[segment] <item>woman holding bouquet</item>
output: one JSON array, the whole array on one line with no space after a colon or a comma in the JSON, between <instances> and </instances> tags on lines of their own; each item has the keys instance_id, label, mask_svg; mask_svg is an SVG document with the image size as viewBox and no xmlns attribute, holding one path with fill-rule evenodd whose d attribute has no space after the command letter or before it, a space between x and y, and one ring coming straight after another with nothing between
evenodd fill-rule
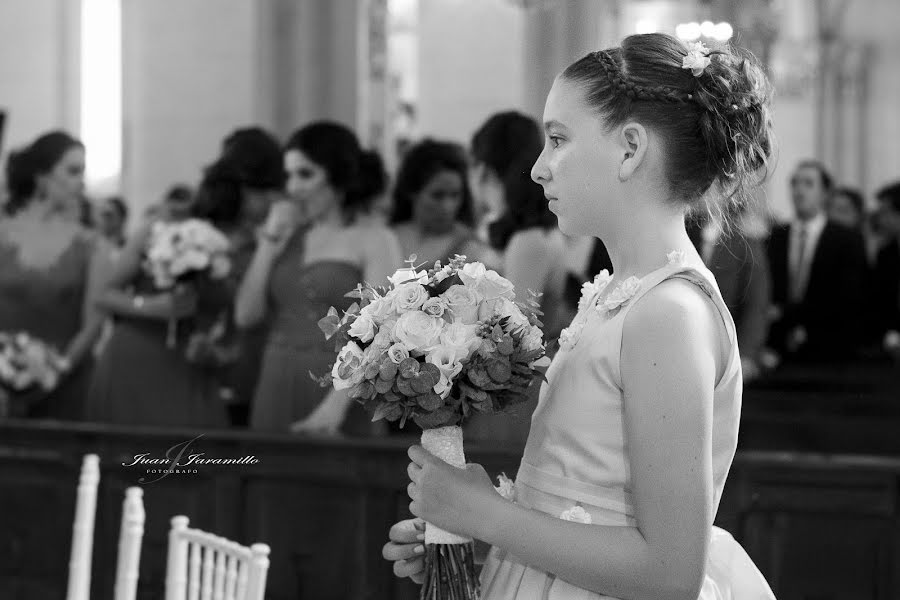
<instances>
[{"instance_id":1,"label":"woman holding bouquet","mask_svg":"<svg viewBox=\"0 0 900 600\"><path fill-rule=\"evenodd\" d=\"M326 373L334 356L333 343L328 342L317 323L331 305L347 309L353 300L343 297L362 280L379 285L403 263L399 245L393 232L365 217L373 200L385 187L385 175L378 155L362 150L355 134L343 125L330 122L315 122L296 131L285 145L284 162L289 200L273 203L267 219L259 231L257 248L238 292L234 317L239 327L251 327L267 319L270 327L260 375L251 409L250 428L273 431L315 431L369 434L373 427L361 407L351 402L344 391L327 393L309 375Z\"/></svg>"},{"instance_id":2,"label":"woman holding bouquet","mask_svg":"<svg viewBox=\"0 0 900 600\"><path fill-rule=\"evenodd\" d=\"M128 239L96 304L115 321L112 333L98 359L88 394L87 418L93 421L129 425L144 425L164 427L224 427L227 423L225 410L216 393L215 380L211 372L189 362L185 355L194 320L201 314L198 305L207 307L218 302L216 285L204 285L202 278L173 285L163 284L148 267L148 255L156 235L175 222L149 220Z\"/></svg>"},{"instance_id":3,"label":"woman holding bouquet","mask_svg":"<svg viewBox=\"0 0 900 600\"><path fill-rule=\"evenodd\" d=\"M0 223L0 332L12 333L23 331L41 342L54 346L68 360L69 372L62 375L56 388L22 411L34 416L68 419L83 419L86 382L90 372L91 350L102 329L102 315L94 308L93 301L108 270L108 247L101 239L84 229L71 215L77 214L84 187L85 150L81 142L60 130L40 136L27 148L10 153L6 166L6 182L9 194Z\"/></svg>"},{"instance_id":4,"label":"woman holding bouquet","mask_svg":"<svg viewBox=\"0 0 900 600\"><path fill-rule=\"evenodd\" d=\"M734 325L712 275L703 265L684 229L684 212L702 201L721 214L742 201L765 174L773 143L769 114L770 87L761 69L749 53L727 45L713 50L660 33L626 37L621 46L589 54L570 66L554 81L544 112L545 147L532 169L532 177L541 184L564 233L593 235L606 241L616 274L603 273L584 286L578 314L561 336L561 348L549 369L514 486L505 497L497 494L483 468L453 469L415 445L409 451L411 513L444 529L488 542L493 546L481 575L483 598L582 598L773 599L768 584L731 535L712 526L736 446L741 398L741 365ZM399 575L421 578L423 564L415 527L397 526L383 552Z\"/></svg>"}]
</instances>

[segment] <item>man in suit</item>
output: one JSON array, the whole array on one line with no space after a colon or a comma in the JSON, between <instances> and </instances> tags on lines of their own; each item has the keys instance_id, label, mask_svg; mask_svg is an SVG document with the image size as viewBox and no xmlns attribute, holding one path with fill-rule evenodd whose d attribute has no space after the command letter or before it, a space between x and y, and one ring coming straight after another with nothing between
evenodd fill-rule
<instances>
[{"instance_id":1,"label":"man in suit","mask_svg":"<svg viewBox=\"0 0 900 600\"><path fill-rule=\"evenodd\" d=\"M769 345L788 359L802 359L816 361L842 360L854 354L864 333L863 306L867 264L863 238L859 232L828 221L825 212L826 201L833 188L833 180L823 165L816 161L802 161L791 176L791 195L796 217L789 223L776 226L771 233L767 247L772 283L773 320L770 330Z\"/></svg>"},{"instance_id":2,"label":"man in suit","mask_svg":"<svg viewBox=\"0 0 900 600\"><path fill-rule=\"evenodd\" d=\"M877 193L879 225L886 242L878 251L872 281L873 294L876 307L875 316L877 339L882 340L887 350L894 353L900 353L900 181L880 189Z\"/></svg>"}]
</instances>

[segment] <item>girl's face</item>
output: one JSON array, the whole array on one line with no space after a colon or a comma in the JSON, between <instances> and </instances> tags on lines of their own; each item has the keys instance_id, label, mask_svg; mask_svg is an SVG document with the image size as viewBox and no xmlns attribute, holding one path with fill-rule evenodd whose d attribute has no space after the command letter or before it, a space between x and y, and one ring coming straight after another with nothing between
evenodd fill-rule
<instances>
[{"instance_id":1,"label":"girl's face","mask_svg":"<svg viewBox=\"0 0 900 600\"><path fill-rule=\"evenodd\" d=\"M84 192L85 153L83 148L79 146L71 146L49 172L39 176L38 181L39 192L54 206L67 212L78 212L78 204Z\"/></svg>"},{"instance_id":2,"label":"girl's face","mask_svg":"<svg viewBox=\"0 0 900 600\"><path fill-rule=\"evenodd\" d=\"M291 149L284 154L284 165L286 176L286 190L288 194L297 204L302 214L308 219L315 220L322 217L337 206L338 200L338 192L329 182L327 173L323 167L309 159L301 150Z\"/></svg>"},{"instance_id":3,"label":"girl's face","mask_svg":"<svg viewBox=\"0 0 900 600\"><path fill-rule=\"evenodd\" d=\"M543 187L551 211L557 215L560 229L568 235L596 235L622 217L614 202L619 183L617 173L626 151L623 145L617 142L614 134L605 132L603 122L585 102L581 88L564 79L557 77L547 98L544 113L545 145L531 172L532 179Z\"/></svg>"},{"instance_id":4,"label":"girl's face","mask_svg":"<svg viewBox=\"0 0 900 600\"><path fill-rule=\"evenodd\" d=\"M464 183L462 174L452 170L442 170L437 172L428 180L424 186L413 198L413 208L414 220L426 231L437 234L446 233L453 229L463 201Z\"/></svg>"}]
</instances>

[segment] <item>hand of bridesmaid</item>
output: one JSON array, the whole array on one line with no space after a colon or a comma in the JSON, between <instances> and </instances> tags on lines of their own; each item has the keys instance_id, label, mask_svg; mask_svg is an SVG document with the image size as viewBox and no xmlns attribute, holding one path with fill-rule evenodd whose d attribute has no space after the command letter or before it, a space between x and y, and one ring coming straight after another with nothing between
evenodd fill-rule
<instances>
[{"instance_id":1,"label":"hand of bridesmaid","mask_svg":"<svg viewBox=\"0 0 900 600\"><path fill-rule=\"evenodd\" d=\"M279 256L284 250L300 219L298 211L295 205L288 201L278 201L271 205L266 221L259 230L259 240L262 247L267 247L274 256Z\"/></svg>"}]
</instances>

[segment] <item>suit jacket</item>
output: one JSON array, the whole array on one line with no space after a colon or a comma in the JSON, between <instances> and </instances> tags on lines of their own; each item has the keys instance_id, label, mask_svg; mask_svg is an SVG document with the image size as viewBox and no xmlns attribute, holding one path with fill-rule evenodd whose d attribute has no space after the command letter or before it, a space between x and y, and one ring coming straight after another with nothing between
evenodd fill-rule
<instances>
[{"instance_id":1,"label":"suit jacket","mask_svg":"<svg viewBox=\"0 0 900 600\"><path fill-rule=\"evenodd\" d=\"M762 240L737 234L720 237L713 248L708 267L715 277L724 300L735 322L741 356L757 358L765 343L768 333L768 311L771 287L768 262L766 257L765 246Z\"/></svg>"},{"instance_id":2,"label":"suit jacket","mask_svg":"<svg viewBox=\"0 0 900 600\"><path fill-rule=\"evenodd\" d=\"M793 304L789 298L790 283L789 254L790 226L786 224L776 226L770 236L767 249L772 280L772 302L781 308L782 317L771 324L769 344L784 353L789 333L799 326L806 331L807 339L798 354L815 360L842 359L855 352L865 333L864 301L868 267L863 238L859 232L829 221L823 229L812 259L806 291L803 300Z\"/></svg>"},{"instance_id":3,"label":"suit jacket","mask_svg":"<svg viewBox=\"0 0 900 600\"><path fill-rule=\"evenodd\" d=\"M885 333L890 330L900 331L900 240L895 239L880 249L877 256L872 279L872 292L876 310L874 314L875 330L879 342Z\"/></svg>"}]
</instances>

